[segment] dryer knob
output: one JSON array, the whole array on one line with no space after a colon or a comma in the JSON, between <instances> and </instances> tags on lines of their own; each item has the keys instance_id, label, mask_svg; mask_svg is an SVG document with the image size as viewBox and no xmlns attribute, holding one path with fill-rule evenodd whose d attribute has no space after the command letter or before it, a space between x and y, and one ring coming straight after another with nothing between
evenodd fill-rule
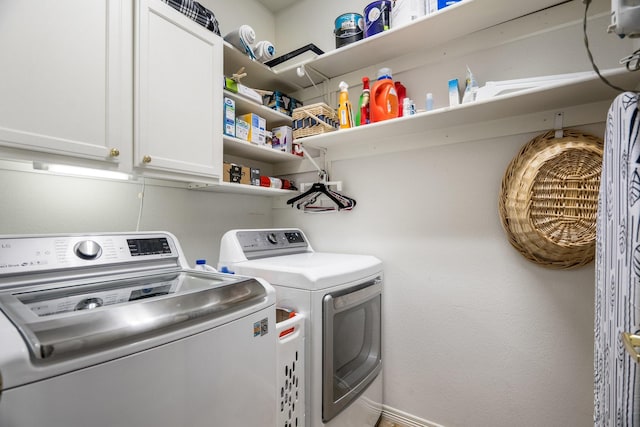
<instances>
[{"instance_id":1,"label":"dryer knob","mask_svg":"<svg viewBox=\"0 0 640 427\"><path fill-rule=\"evenodd\" d=\"M90 240L86 240L77 243L74 248L74 253L79 257L86 260L91 260L99 258L102 252L102 249L98 243L94 241Z\"/></svg>"},{"instance_id":2,"label":"dryer knob","mask_svg":"<svg viewBox=\"0 0 640 427\"><path fill-rule=\"evenodd\" d=\"M275 233L269 233L267 236L267 240L272 244L277 244L277 237Z\"/></svg>"}]
</instances>

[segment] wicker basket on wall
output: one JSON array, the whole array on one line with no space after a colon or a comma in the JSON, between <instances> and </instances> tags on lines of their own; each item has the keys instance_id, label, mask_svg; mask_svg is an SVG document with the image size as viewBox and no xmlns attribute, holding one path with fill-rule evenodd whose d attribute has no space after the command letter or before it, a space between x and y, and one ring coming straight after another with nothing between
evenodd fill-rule
<instances>
[{"instance_id":1,"label":"wicker basket on wall","mask_svg":"<svg viewBox=\"0 0 640 427\"><path fill-rule=\"evenodd\" d=\"M511 244L524 256L531 261L549 268L566 269L585 265L593 260L595 252L596 224L603 151L603 139L573 130L565 130L562 138L555 138L555 131L550 131L535 138L526 144L510 163L503 178L499 201L499 211L501 222Z\"/></svg>"}]
</instances>

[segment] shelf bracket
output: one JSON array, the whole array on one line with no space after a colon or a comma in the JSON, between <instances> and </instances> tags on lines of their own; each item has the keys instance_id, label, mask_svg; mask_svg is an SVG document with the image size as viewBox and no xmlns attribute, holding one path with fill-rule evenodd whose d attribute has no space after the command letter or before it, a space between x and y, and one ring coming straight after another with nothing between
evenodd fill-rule
<instances>
[{"instance_id":1,"label":"shelf bracket","mask_svg":"<svg viewBox=\"0 0 640 427\"><path fill-rule=\"evenodd\" d=\"M301 149L303 153L305 158L315 167L318 172L318 175L321 182L326 185L331 185L336 187L338 192L342 190L342 181L329 181L329 174L326 169L326 164L325 168L321 168L318 164L304 147L301 143ZM300 191L305 191L305 187L312 185L312 183L300 183ZM324 162L326 163L326 149L322 149L322 157Z\"/></svg>"},{"instance_id":2,"label":"shelf bracket","mask_svg":"<svg viewBox=\"0 0 640 427\"><path fill-rule=\"evenodd\" d=\"M559 139L563 137L564 136L563 127L563 120L564 116L563 112L559 112L555 114L554 123L555 134L555 138Z\"/></svg>"},{"instance_id":3,"label":"shelf bracket","mask_svg":"<svg viewBox=\"0 0 640 427\"><path fill-rule=\"evenodd\" d=\"M316 162L310 154L304 147L301 143L300 148L303 153L305 158L311 162L313 166L317 169L318 173L319 176L321 180L325 180L327 178L328 174L326 168L321 168ZM326 153L323 152L323 160Z\"/></svg>"}]
</instances>

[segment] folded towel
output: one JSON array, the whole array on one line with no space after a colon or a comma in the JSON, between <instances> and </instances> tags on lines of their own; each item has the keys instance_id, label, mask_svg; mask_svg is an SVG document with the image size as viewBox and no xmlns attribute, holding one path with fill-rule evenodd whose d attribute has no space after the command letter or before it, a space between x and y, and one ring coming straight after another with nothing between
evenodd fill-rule
<instances>
[{"instance_id":1,"label":"folded towel","mask_svg":"<svg viewBox=\"0 0 640 427\"><path fill-rule=\"evenodd\" d=\"M189 18L218 35L220 35L219 24L212 11L203 6L198 2L191 0L163 0L163 1Z\"/></svg>"},{"instance_id":2,"label":"folded towel","mask_svg":"<svg viewBox=\"0 0 640 427\"><path fill-rule=\"evenodd\" d=\"M234 46L241 51L246 53L248 55L253 59L255 59L255 56L253 52L252 46L255 41L255 33L252 27L248 25L241 25L239 28L231 32L224 36L224 40L225 40Z\"/></svg>"},{"instance_id":3,"label":"folded towel","mask_svg":"<svg viewBox=\"0 0 640 427\"><path fill-rule=\"evenodd\" d=\"M271 42L267 41L260 41L254 46L253 52L257 60L263 63L270 60L274 58L276 50L274 46Z\"/></svg>"}]
</instances>

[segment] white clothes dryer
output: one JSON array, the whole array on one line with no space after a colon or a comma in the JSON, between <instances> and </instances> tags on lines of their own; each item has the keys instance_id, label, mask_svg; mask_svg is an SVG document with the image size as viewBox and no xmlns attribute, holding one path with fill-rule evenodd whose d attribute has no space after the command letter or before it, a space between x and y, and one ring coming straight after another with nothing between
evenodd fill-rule
<instances>
[{"instance_id":1,"label":"white clothes dryer","mask_svg":"<svg viewBox=\"0 0 640 427\"><path fill-rule=\"evenodd\" d=\"M352 427L375 426L382 409L382 323L381 319L383 280L382 262L374 256L315 252L303 232L298 229L245 229L228 231L222 238L218 268L223 271L258 277L268 281L276 290L276 305L302 313L307 322L305 326L305 423L307 427Z\"/></svg>"}]
</instances>

